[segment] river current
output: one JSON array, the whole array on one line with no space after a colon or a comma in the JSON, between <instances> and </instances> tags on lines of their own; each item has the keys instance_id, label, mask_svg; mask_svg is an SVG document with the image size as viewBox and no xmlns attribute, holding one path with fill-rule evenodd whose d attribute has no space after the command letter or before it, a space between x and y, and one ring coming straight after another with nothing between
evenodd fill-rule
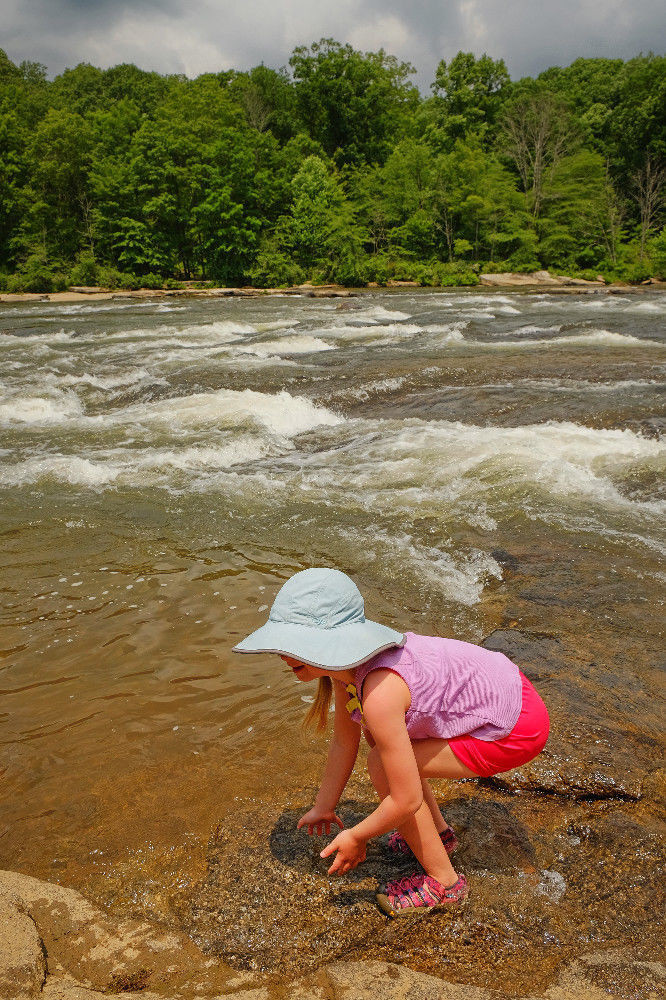
<instances>
[{"instance_id":1,"label":"river current","mask_svg":"<svg viewBox=\"0 0 666 1000\"><path fill-rule=\"evenodd\" d=\"M243 299L167 297L64 304L41 302L0 306L0 496L3 510L0 756L5 791L0 843L2 865L83 885L99 869L113 883L128 851L138 853L206 836L211 823L240 795L279 800L282 788L313 780L312 743L293 733L312 695L269 657L234 657L229 650L238 637L261 624L282 581L310 564L334 566L352 575L365 595L367 614L396 627L476 641L510 628L586 651L586 672L543 679L556 719L597 712L605 730L617 724L649 741L658 727L654 649L663 643L666 394L666 294L532 294L480 290L368 292L346 300L285 296ZM610 750L603 767L624 793L654 750L645 743L624 772Z\"/></svg>"}]
</instances>

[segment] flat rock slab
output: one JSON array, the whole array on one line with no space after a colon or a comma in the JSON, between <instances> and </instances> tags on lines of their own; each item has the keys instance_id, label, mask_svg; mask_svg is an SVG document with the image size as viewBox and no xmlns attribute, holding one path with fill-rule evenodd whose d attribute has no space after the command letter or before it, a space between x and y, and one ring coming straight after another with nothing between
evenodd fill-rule
<instances>
[{"instance_id":1,"label":"flat rock slab","mask_svg":"<svg viewBox=\"0 0 666 1000\"><path fill-rule=\"evenodd\" d=\"M418 973L390 962L367 961L363 962L336 962L322 969L319 975L292 984L290 996L295 1000L504 1000L506 994L493 990L448 982L435 977Z\"/></svg>"},{"instance_id":2,"label":"flat rock slab","mask_svg":"<svg viewBox=\"0 0 666 1000\"><path fill-rule=\"evenodd\" d=\"M13 895L0 896L0 996L3 1000L24 994L28 996L39 994L46 977L46 962L41 940L34 922L25 911L17 897Z\"/></svg>"},{"instance_id":3,"label":"flat rock slab","mask_svg":"<svg viewBox=\"0 0 666 1000\"><path fill-rule=\"evenodd\" d=\"M78 987L110 993L142 992L147 986L161 993L167 981L172 987L189 982L193 987L202 979L211 985L215 982L219 993L234 973L216 962L213 976L204 956L183 933L169 931L147 921L114 918L73 890L13 872L2 871L0 878L0 999L39 995L46 973L70 981Z\"/></svg>"}]
</instances>

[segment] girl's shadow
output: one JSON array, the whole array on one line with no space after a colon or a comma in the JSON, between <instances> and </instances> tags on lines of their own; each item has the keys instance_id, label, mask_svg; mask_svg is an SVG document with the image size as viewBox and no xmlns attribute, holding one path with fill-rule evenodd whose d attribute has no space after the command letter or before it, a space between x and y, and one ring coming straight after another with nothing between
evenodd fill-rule
<instances>
[{"instance_id":1,"label":"girl's shadow","mask_svg":"<svg viewBox=\"0 0 666 1000\"><path fill-rule=\"evenodd\" d=\"M511 872L533 866L535 862L535 851L526 828L512 813L511 808L499 802L460 797L446 803L446 815L461 839L461 846L455 858L465 872L488 871L498 874ZM332 859L320 859L319 853L335 836L337 828L332 828L330 836L311 836L295 827L299 817L298 812L286 811L280 815L271 832L269 841L271 853L276 860L297 872L325 878ZM412 873L418 865L411 855L395 855L387 849L388 834L368 843L366 861L344 878L360 883L369 878L384 882ZM338 812L347 828L359 822L375 808L373 803L345 800Z\"/></svg>"},{"instance_id":2,"label":"girl's shadow","mask_svg":"<svg viewBox=\"0 0 666 1000\"><path fill-rule=\"evenodd\" d=\"M306 830L296 828L300 813L289 810L280 815L270 834L269 843L272 856L282 864L299 873L329 879L327 871L334 857L320 859L320 852L335 836L338 828L334 825L329 836L308 835ZM406 860L389 852L387 845L388 835L368 842L366 860L355 869L344 877L345 888L335 896L334 901L337 905L347 906L363 900L374 901L376 889L361 888L360 884L370 879L380 883L397 878L414 870L414 859ZM377 806L353 800L346 800L337 811L347 829L366 817ZM359 888L350 888L350 882L358 884Z\"/></svg>"}]
</instances>

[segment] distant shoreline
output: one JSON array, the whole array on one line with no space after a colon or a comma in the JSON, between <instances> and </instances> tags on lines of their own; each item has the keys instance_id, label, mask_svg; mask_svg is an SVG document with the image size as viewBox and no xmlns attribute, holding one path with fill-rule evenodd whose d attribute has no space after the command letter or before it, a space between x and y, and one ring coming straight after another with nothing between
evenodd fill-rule
<instances>
[{"instance_id":1,"label":"distant shoreline","mask_svg":"<svg viewBox=\"0 0 666 1000\"><path fill-rule=\"evenodd\" d=\"M439 286L422 286L415 282L392 282L384 286L367 286L360 288L348 288L336 285L302 285L285 288L224 287L204 288L116 290L93 287L85 289L78 287L58 292L44 292L0 293L0 303L42 302L69 303L117 299L179 297L236 297L243 298L269 296L300 296L320 298L348 298L369 293L406 290L423 292L462 291L521 291L527 293L578 294L639 294L654 290L666 290L666 282L653 279L640 285L610 284L566 278L551 278L547 280L531 280L531 275L498 275L483 276L479 285Z\"/></svg>"}]
</instances>

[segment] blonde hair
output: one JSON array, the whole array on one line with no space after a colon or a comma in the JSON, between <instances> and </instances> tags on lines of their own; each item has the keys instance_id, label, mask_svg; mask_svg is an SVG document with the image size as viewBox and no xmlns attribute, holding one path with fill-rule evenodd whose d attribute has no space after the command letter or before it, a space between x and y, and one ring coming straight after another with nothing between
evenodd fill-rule
<instances>
[{"instance_id":1,"label":"blonde hair","mask_svg":"<svg viewBox=\"0 0 666 1000\"><path fill-rule=\"evenodd\" d=\"M333 684L331 678L327 676L321 676L318 680L318 686L315 698L304 720L303 725L304 728L313 728L317 733L321 734L325 732L327 728L329 714L333 693Z\"/></svg>"}]
</instances>

